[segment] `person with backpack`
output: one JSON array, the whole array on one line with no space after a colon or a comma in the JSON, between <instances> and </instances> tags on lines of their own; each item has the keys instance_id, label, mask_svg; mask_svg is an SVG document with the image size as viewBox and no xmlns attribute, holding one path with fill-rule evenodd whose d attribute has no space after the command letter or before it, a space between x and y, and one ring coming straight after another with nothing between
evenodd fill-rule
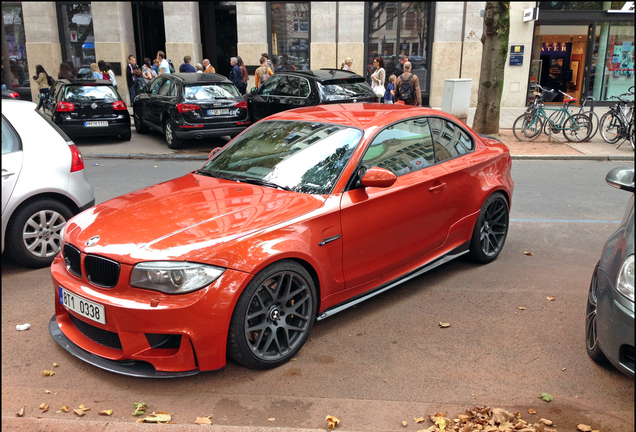
<instances>
[{"instance_id":1,"label":"person with backpack","mask_svg":"<svg viewBox=\"0 0 636 432\"><path fill-rule=\"evenodd\" d=\"M268 59L264 57L260 57L260 62L261 66L255 70L255 82L257 88L261 87L269 77L269 76L273 74L268 66Z\"/></svg>"},{"instance_id":2,"label":"person with backpack","mask_svg":"<svg viewBox=\"0 0 636 432\"><path fill-rule=\"evenodd\" d=\"M50 86L50 81L49 76L45 70L42 65L36 65L36 73L33 77L33 79L37 84L39 92L39 103L37 109L38 111L43 105L44 101L47 97L49 92Z\"/></svg>"},{"instance_id":3,"label":"person with backpack","mask_svg":"<svg viewBox=\"0 0 636 432\"><path fill-rule=\"evenodd\" d=\"M404 73L397 78L395 82L395 92L397 101L403 101L405 105L422 106L421 93L418 77L411 72L412 66L410 62L405 62L403 66L404 68Z\"/></svg>"},{"instance_id":4,"label":"person with backpack","mask_svg":"<svg viewBox=\"0 0 636 432\"><path fill-rule=\"evenodd\" d=\"M158 75L160 75L166 73L171 73L170 69L170 65L168 61L164 52L162 51L158 51L157 54L157 58L160 62L158 73Z\"/></svg>"}]
</instances>

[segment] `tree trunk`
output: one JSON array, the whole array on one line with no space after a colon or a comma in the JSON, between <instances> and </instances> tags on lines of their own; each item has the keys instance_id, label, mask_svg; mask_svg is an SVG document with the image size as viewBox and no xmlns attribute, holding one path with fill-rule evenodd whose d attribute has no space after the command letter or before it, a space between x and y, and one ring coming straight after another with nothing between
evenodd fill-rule
<instances>
[{"instance_id":1,"label":"tree trunk","mask_svg":"<svg viewBox=\"0 0 636 432\"><path fill-rule=\"evenodd\" d=\"M483 45L481 69L478 93L478 101L473 126L476 132L486 134L495 134L499 133L500 105L503 88L504 72L505 63L507 58L509 34L509 2L494 2L488 1L485 8L483 34L481 40Z\"/></svg>"}]
</instances>

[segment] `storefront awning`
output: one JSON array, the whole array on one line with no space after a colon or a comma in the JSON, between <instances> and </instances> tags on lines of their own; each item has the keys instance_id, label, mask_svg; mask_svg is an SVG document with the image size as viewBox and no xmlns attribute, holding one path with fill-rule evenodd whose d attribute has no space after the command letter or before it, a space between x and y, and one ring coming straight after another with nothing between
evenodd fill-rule
<instances>
[{"instance_id":1,"label":"storefront awning","mask_svg":"<svg viewBox=\"0 0 636 432\"><path fill-rule=\"evenodd\" d=\"M94 43L92 42L86 42L82 44L82 49L94 49Z\"/></svg>"}]
</instances>

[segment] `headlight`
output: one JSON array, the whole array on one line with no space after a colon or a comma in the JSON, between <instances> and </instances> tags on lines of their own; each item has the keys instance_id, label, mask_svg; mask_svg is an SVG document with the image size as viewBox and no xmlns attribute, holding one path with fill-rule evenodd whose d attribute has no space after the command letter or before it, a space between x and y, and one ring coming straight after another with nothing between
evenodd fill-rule
<instances>
[{"instance_id":1,"label":"headlight","mask_svg":"<svg viewBox=\"0 0 636 432\"><path fill-rule=\"evenodd\" d=\"M145 262L135 265L131 273L130 282L131 286L159 291L169 294L180 294L194 291L204 287L210 284L223 274L224 268L201 264L185 262Z\"/></svg>"},{"instance_id":2,"label":"headlight","mask_svg":"<svg viewBox=\"0 0 636 432\"><path fill-rule=\"evenodd\" d=\"M619 271L616 285L616 289L622 294L632 301L636 300L635 299L634 282L634 255L632 254L624 261Z\"/></svg>"}]
</instances>

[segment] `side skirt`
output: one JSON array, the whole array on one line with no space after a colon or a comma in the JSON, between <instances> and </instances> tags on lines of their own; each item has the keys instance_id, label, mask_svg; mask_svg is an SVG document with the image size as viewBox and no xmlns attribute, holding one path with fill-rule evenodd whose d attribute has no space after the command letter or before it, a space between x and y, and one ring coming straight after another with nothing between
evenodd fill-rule
<instances>
[{"instance_id":1,"label":"side skirt","mask_svg":"<svg viewBox=\"0 0 636 432\"><path fill-rule=\"evenodd\" d=\"M420 267L398 278L388 282L338 305L336 305L326 310L317 317L317 322L371 298L407 281L465 254L469 252L469 248L470 242L466 242L442 256L434 259L426 263Z\"/></svg>"}]
</instances>

